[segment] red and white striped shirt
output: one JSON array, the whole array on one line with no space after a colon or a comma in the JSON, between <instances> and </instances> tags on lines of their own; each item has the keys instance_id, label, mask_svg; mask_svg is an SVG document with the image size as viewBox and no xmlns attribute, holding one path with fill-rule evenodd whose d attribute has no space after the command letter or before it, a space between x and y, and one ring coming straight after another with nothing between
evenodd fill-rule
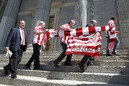
<instances>
[{"instance_id":1,"label":"red and white striped shirt","mask_svg":"<svg viewBox=\"0 0 129 86\"><path fill-rule=\"evenodd\" d=\"M109 26L111 27L115 27L115 22L112 20L111 19L108 23Z\"/></svg>"},{"instance_id":2,"label":"red and white striped shirt","mask_svg":"<svg viewBox=\"0 0 129 86\"><path fill-rule=\"evenodd\" d=\"M111 19L108 23L108 26L113 27L115 27L115 22L112 20ZM110 36L111 35L111 31L107 31L106 33L106 37Z\"/></svg>"},{"instance_id":3,"label":"red and white striped shirt","mask_svg":"<svg viewBox=\"0 0 129 86\"><path fill-rule=\"evenodd\" d=\"M66 24L60 26L60 30L65 30L63 31L70 30L70 28L69 24L66 23ZM64 42L64 38L62 37L60 37L60 41L63 42Z\"/></svg>"},{"instance_id":4,"label":"red and white striped shirt","mask_svg":"<svg viewBox=\"0 0 129 86\"><path fill-rule=\"evenodd\" d=\"M65 30L70 30L70 28L69 24L66 23L66 24L60 26L60 29Z\"/></svg>"},{"instance_id":5,"label":"red and white striped shirt","mask_svg":"<svg viewBox=\"0 0 129 86\"><path fill-rule=\"evenodd\" d=\"M20 30L21 41L21 45L25 45L25 40L24 29L20 29L22 28L18 29Z\"/></svg>"},{"instance_id":6,"label":"red and white striped shirt","mask_svg":"<svg viewBox=\"0 0 129 86\"><path fill-rule=\"evenodd\" d=\"M43 45L41 44L43 44L44 36L45 38L44 33L40 34L38 34L34 33L33 36L33 44ZM41 26L39 25L34 28L34 32L41 32L42 30Z\"/></svg>"}]
</instances>

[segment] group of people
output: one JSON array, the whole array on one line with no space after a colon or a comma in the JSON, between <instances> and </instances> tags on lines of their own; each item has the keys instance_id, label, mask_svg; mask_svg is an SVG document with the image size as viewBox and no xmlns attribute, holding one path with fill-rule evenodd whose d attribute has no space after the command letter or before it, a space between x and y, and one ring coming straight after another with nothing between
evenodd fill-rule
<instances>
[{"instance_id":1,"label":"group of people","mask_svg":"<svg viewBox=\"0 0 129 86\"><path fill-rule=\"evenodd\" d=\"M18 24L18 27L16 28L12 28L9 33L5 44L5 50L7 53L9 49L12 53L12 55L13 56L9 57L9 61L8 65L4 66L4 73L5 75L9 75L11 72L11 78L14 79L17 77L17 66L20 62L22 57L23 52L26 51L27 46L27 42L24 29L25 27L25 22L24 20L20 20ZM43 39L45 31L43 30L45 26L45 22L41 21L40 21L38 25L34 28L33 35L33 54L32 56L25 66L28 69L30 69L31 64L34 60L34 70L39 70L40 66L39 61L40 49L43 43Z\"/></svg>"},{"instance_id":2,"label":"group of people","mask_svg":"<svg viewBox=\"0 0 129 86\"><path fill-rule=\"evenodd\" d=\"M65 53L67 48L67 44L64 42L64 38L61 38L61 44L63 51L56 60L53 61L55 62L53 62L55 66L55 67L59 68L59 64L66 55ZM78 65L79 65L79 66L82 71L84 71L84 68L85 64L89 65L93 65L93 62L94 58L90 56L86 55L84 55L84 56ZM68 24L63 24L65 25L60 26L60 29L66 31L71 31L72 30L74 25L75 25L75 21L74 20L70 20ZM71 66L71 62L70 64L72 56L73 55L67 55L66 62L65 60L64 65ZM95 27L97 23L97 21L96 20L92 20L91 23L92 24L87 26L89 27Z\"/></svg>"},{"instance_id":3,"label":"group of people","mask_svg":"<svg viewBox=\"0 0 129 86\"><path fill-rule=\"evenodd\" d=\"M117 34L121 32L118 31L115 31L115 40L114 47L111 53L108 48L109 40L111 33L111 31L106 31L107 45L106 52L106 56L110 56L118 54L117 53L117 49L120 43L120 39L119 41ZM110 21L108 23L109 26L112 27L117 27L115 26L116 20L116 18L115 17L111 17Z\"/></svg>"},{"instance_id":4,"label":"group of people","mask_svg":"<svg viewBox=\"0 0 129 86\"><path fill-rule=\"evenodd\" d=\"M11 78L14 79L17 77L17 66L20 62L22 57L23 52L26 51L27 46L25 32L24 30L25 26L25 22L24 20L20 20L17 28L12 28L9 33L6 41L5 48L6 53L9 50L13 53L11 57L9 57L9 61L8 65L4 66L4 73L5 75L9 75L11 72ZM27 69L31 69L31 64L34 60L34 70L39 70L40 68L40 60L39 55L40 57L40 52L41 46L42 46L44 41L43 40L45 33L44 26L45 28L45 22L41 21L40 21L36 27L34 28L33 35L33 43L32 41L33 47L33 52L32 56L29 60L25 66ZM72 54L70 55L66 55L65 53L67 48L67 44L64 42L64 38L62 36L60 39L60 43L62 47L63 51L62 52L57 59L54 60L53 63L55 66L55 67L59 68L59 63L63 60L65 56L67 56L66 61L65 60L64 65L71 66L71 62ZM88 56L89 55L84 55L81 61L79 62L78 66L80 67L81 71L84 71L85 65L86 63L87 67L89 65L93 65L94 57ZM75 22L74 20L70 20L69 22L63 25L61 25L59 29L66 31L72 31L75 24ZM117 35L116 37L115 46L112 53L109 52L108 48L107 49L106 56L110 56L114 54L116 54L116 48L118 47L119 41ZM115 17L112 17L108 24L109 26L114 27L115 27ZM92 20L90 25L85 26L88 27L95 27L97 23L97 21L96 20ZM107 40L109 40L110 35L110 31L107 31ZM116 33L120 33L118 32L116 31ZM108 46L108 42L107 45Z\"/></svg>"}]
</instances>

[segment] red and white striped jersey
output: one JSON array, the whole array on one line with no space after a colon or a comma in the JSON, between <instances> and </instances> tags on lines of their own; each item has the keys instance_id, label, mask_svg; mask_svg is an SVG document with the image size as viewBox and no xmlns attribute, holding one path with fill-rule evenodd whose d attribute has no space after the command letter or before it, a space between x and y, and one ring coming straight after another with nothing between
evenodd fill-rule
<instances>
[{"instance_id":1,"label":"red and white striped jersey","mask_svg":"<svg viewBox=\"0 0 129 86\"><path fill-rule=\"evenodd\" d=\"M63 31L70 30L70 28L69 24L66 23L66 24L60 26L60 30L65 30ZM64 42L64 38L62 37L60 37L60 42Z\"/></svg>"},{"instance_id":2,"label":"red and white striped jersey","mask_svg":"<svg viewBox=\"0 0 129 86\"><path fill-rule=\"evenodd\" d=\"M69 32L67 31L68 32L63 32L59 31L59 36L66 36L65 41L65 42L67 45L66 55L67 54L79 54L92 56L96 58L100 54L101 42L102 37L101 36L100 32L109 30L110 31L111 29L111 35L109 39L109 43L108 47L110 51L111 50L115 47L111 45L115 44L114 43L115 37L114 32L113 32L115 27L104 26L105 27L90 27L82 28L78 28L75 30Z\"/></svg>"},{"instance_id":3,"label":"red and white striped jersey","mask_svg":"<svg viewBox=\"0 0 129 86\"><path fill-rule=\"evenodd\" d=\"M108 23L108 26L113 27L115 27L115 22L112 20L111 19ZM111 35L111 31L107 31L106 33L106 37L110 36Z\"/></svg>"},{"instance_id":4,"label":"red and white striped jersey","mask_svg":"<svg viewBox=\"0 0 129 86\"><path fill-rule=\"evenodd\" d=\"M114 45L115 37L114 33L115 27L103 26L99 27L92 27L78 28L74 29L71 31L59 30L56 34L56 31L52 30L45 31L49 34L48 35L47 37L60 37L64 38L64 42L68 45L67 46L66 54L77 54L88 55L96 57L99 55L101 46L101 36L100 32L105 31L111 31L111 35L109 39L109 44L108 46L109 50L112 50L114 46L111 45ZM53 36L56 35L58 36Z\"/></svg>"},{"instance_id":5,"label":"red and white striped jersey","mask_svg":"<svg viewBox=\"0 0 129 86\"><path fill-rule=\"evenodd\" d=\"M72 36L78 36L82 35L86 36L84 35L89 35L94 33L104 31L110 30L114 29L108 26L102 26L100 27L92 27L78 28L71 30L73 31L69 31L59 30L58 33L59 37Z\"/></svg>"},{"instance_id":6,"label":"red and white striped jersey","mask_svg":"<svg viewBox=\"0 0 129 86\"><path fill-rule=\"evenodd\" d=\"M112 20L111 19L108 23L109 26L111 27L115 27L115 22Z\"/></svg>"},{"instance_id":7,"label":"red and white striped jersey","mask_svg":"<svg viewBox=\"0 0 129 86\"><path fill-rule=\"evenodd\" d=\"M33 44L43 45L41 44L43 44L44 36L45 38L44 33L40 34L33 33ZM34 28L34 32L41 32L42 30L41 26L39 25Z\"/></svg>"},{"instance_id":8,"label":"red and white striped jersey","mask_svg":"<svg viewBox=\"0 0 129 86\"><path fill-rule=\"evenodd\" d=\"M69 24L66 23L66 24L60 26L60 29L65 30L70 30L71 29L69 25Z\"/></svg>"},{"instance_id":9,"label":"red and white striped jersey","mask_svg":"<svg viewBox=\"0 0 129 86\"><path fill-rule=\"evenodd\" d=\"M20 30L21 41L21 45L25 45L25 40L24 29L21 29L20 27L19 32Z\"/></svg>"}]
</instances>

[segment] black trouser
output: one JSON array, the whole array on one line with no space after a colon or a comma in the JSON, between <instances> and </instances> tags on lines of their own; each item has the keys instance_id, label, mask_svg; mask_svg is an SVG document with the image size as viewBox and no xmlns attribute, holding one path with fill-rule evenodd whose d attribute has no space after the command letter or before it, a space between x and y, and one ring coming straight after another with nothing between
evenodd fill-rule
<instances>
[{"instance_id":1,"label":"black trouser","mask_svg":"<svg viewBox=\"0 0 129 86\"><path fill-rule=\"evenodd\" d=\"M17 66L20 62L22 58L22 55L23 53L21 49L16 50L18 51L13 52L13 54L10 58L9 56L9 64L5 66L7 70L5 71L9 71L8 72L10 71L13 75L15 75L17 74Z\"/></svg>"},{"instance_id":2,"label":"black trouser","mask_svg":"<svg viewBox=\"0 0 129 86\"><path fill-rule=\"evenodd\" d=\"M91 60L91 56L84 55L82 59L79 64L81 65L85 65L86 64Z\"/></svg>"},{"instance_id":3,"label":"black trouser","mask_svg":"<svg viewBox=\"0 0 129 86\"><path fill-rule=\"evenodd\" d=\"M116 35L114 47L113 50L113 51L115 54L118 47L120 42L117 36Z\"/></svg>"},{"instance_id":4,"label":"black trouser","mask_svg":"<svg viewBox=\"0 0 129 86\"><path fill-rule=\"evenodd\" d=\"M110 36L109 38L109 36L105 38L107 38L107 43L106 50L106 54L109 55L110 54L109 51L108 47L109 41Z\"/></svg>"},{"instance_id":5,"label":"black trouser","mask_svg":"<svg viewBox=\"0 0 129 86\"><path fill-rule=\"evenodd\" d=\"M33 44L33 54L31 58L29 60L26 65L30 67L32 62L34 61L34 69L39 69L40 67L40 59L39 61L40 51L41 45L35 44Z\"/></svg>"},{"instance_id":6,"label":"black trouser","mask_svg":"<svg viewBox=\"0 0 129 86\"><path fill-rule=\"evenodd\" d=\"M63 59L66 55L65 53L67 48L67 45L65 43L61 42L61 44L63 51L60 55L54 62L57 64L59 64ZM71 55L67 55L67 57L65 63L66 64L70 64L72 56L72 53Z\"/></svg>"}]
</instances>

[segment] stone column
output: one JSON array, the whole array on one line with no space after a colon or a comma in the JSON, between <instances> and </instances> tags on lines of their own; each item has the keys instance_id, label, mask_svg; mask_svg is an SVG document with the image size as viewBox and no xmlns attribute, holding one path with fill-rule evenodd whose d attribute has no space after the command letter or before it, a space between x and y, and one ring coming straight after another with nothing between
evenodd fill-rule
<instances>
[{"instance_id":1,"label":"stone column","mask_svg":"<svg viewBox=\"0 0 129 86\"><path fill-rule=\"evenodd\" d=\"M5 42L5 41L7 38L7 36L11 28L14 27L17 16L18 11L20 6L21 0L8 0L4 13L2 19L0 23L0 50L2 50L4 46Z\"/></svg>"},{"instance_id":2,"label":"stone column","mask_svg":"<svg viewBox=\"0 0 129 86\"><path fill-rule=\"evenodd\" d=\"M46 24L47 25L48 25L50 12L51 4L52 0L38 0L37 3L37 7L35 11L35 15L34 13L35 16L34 21L35 25L38 20L43 20Z\"/></svg>"},{"instance_id":3,"label":"stone column","mask_svg":"<svg viewBox=\"0 0 129 86\"><path fill-rule=\"evenodd\" d=\"M34 15L34 19L32 25L32 29L36 26L37 22L37 21L41 20L45 22L46 23L46 27L47 29L48 25L50 13L51 4L52 0L37 0L37 5L35 11L33 15ZM31 31L31 33L29 38L32 39L33 30L29 30Z\"/></svg>"},{"instance_id":4,"label":"stone column","mask_svg":"<svg viewBox=\"0 0 129 86\"><path fill-rule=\"evenodd\" d=\"M117 10L118 14L117 12L118 16L117 21L118 21L119 29L118 29L120 32L120 34L118 34L120 39L120 44L122 49L129 49L129 13L128 8L129 4L129 0L125 0L121 1L122 0L116 0Z\"/></svg>"},{"instance_id":5,"label":"stone column","mask_svg":"<svg viewBox=\"0 0 129 86\"><path fill-rule=\"evenodd\" d=\"M87 2L89 1L85 0L76 0L75 7L75 15L76 27L84 27L86 25L87 21Z\"/></svg>"}]
</instances>

